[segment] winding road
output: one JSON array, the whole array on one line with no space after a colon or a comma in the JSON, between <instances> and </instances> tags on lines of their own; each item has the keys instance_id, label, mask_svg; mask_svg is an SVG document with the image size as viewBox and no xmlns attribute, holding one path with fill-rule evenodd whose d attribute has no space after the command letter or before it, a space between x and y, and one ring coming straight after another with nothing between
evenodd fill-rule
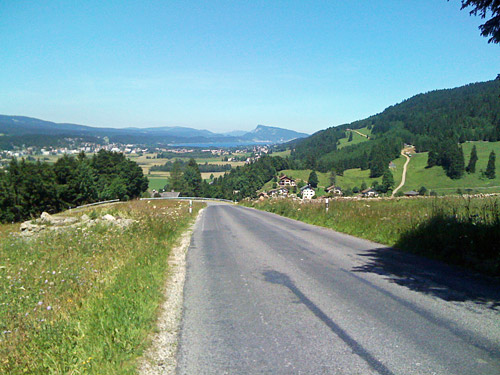
<instances>
[{"instance_id":1,"label":"winding road","mask_svg":"<svg viewBox=\"0 0 500 375\"><path fill-rule=\"evenodd\" d=\"M392 195L393 196L396 194L398 190L402 188L405 184L406 178L407 168L410 161L410 157L409 156L405 154L404 150L402 150L401 152L401 156L402 154L407 159L403 167L402 178L401 183L393 190Z\"/></svg>"},{"instance_id":2,"label":"winding road","mask_svg":"<svg viewBox=\"0 0 500 375\"><path fill-rule=\"evenodd\" d=\"M209 203L195 227L188 254L183 313L177 361L177 374L475 374L500 374L500 284L496 281L478 277L445 265L388 249L378 244L260 211L221 203Z\"/></svg>"}]
</instances>

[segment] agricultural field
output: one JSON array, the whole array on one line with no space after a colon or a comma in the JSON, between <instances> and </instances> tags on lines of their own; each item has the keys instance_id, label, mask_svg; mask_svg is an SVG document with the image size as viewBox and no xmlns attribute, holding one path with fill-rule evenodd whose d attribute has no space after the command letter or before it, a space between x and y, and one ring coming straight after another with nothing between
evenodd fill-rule
<instances>
[{"instance_id":1,"label":"agricultural field","mask_svg":"<svg viewBox=\"0 0 500 375\"><path fill-rule=\"evenodd\" d=\"M168 272L167 256L181 234L191 224L202 205L196 203L192 214L188 214L188 203L175 201L135 201L63 213L65 217L81 217L85 212L92 220L107 214L136 221L124 229L111 224L84 225L55 231L47 230L27 239L9 233L18 230L19 225L0 225L0 370L2 374L46 373L69 374L135 374L136 361L147 347L163 297L163 290Z\"/></svg>"},{"instance_id":2,"label":"agricultural field","mask_svg":"<svg viewBox=\"0 0 500 375\"><path fill-rule=\"evenodd\" d=\"M274 152L270 155L275 156L279 156L285 158L291 155L291 150L285 150L287 151Z\"/></svg>"}]
</instances>

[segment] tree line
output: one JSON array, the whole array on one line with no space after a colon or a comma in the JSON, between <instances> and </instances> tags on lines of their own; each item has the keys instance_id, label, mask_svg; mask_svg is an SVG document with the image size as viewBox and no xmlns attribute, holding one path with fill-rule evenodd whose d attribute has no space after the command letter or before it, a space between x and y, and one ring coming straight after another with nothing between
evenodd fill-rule
<instances>
[{"instance_id":1,"label":"tree line","mask_svg":"<svg viewBox=\"0 0 500 375\"><path fill-rule=\"evenodd\" d=\"M231 164L208 164L208 161L203 164L198 164L198 168L200 172L204 173L209 172L225 172L231 170ZM179 166L183 171L187 166L189 164L181 159L177 159L174 161L168 161L162 165L155 165L150 168L150 171L160 171L171 172L173 169L176 162L181 165Z\"/></svg>"},{"instance_id":2,"label":"tree line","mask_svg":"<svg viewBox=\"0 0 500 375\"><path fill-rule=\"evenodd\" d=\"M44 211L54 213L72 207L104 200L117 199L126 200L138 197L147 190L148 182L141 169L136 163L126 158L123 154L102 150L90 157L82 152L77 157L65 155L52 164L44 162L12 159L5 170L0 170L0 222L14 222L37 216Z\"/></svg>"},{"instance_id":3,"label":"tree line","mask_svg":"<svg viewBox=\"0 0 500 375\"><path fill-rule=\"evenodd\" d=\"M275 176L278 171L288 169L294 165L287 159L280 157L273 157L266 155L261 157L255 162L234 168L224 175L214 179L210 182L202 180L199 166L193 158L189 160L186 167L183 169L181 164L176 160L173 165L165 190L172 190L180 192L182 196L189 196L208 197L235 200L239 200L248 197L256 198L257 190L261 189L264 184Z\"/></svg>"}]
</instances>

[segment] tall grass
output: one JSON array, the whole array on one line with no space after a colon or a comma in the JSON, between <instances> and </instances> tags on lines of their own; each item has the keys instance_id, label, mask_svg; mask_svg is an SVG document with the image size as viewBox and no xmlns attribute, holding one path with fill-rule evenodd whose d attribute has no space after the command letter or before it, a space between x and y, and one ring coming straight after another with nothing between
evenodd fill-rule
<instances>
[{"instance_id":1,"label":"tall grass","mask_svg":"<svg viewBox=\"0 0 500 375\"><path fill-rule=\"evenodd\" d=\"M418 254L474 269L491 275L500 275L500 210L498 198L475 198L447 197L445 198L377 200L335 200L330 203L329 211L326 212L324 204L295 202L287 200L269 200L249 204L257 208L308 223L325 227Z\"/></svg>"},{"instance_id":2,"label":"tall grass","mask_svg":"<svg viewBox=\"0 0 500 375\"><path fill-rule=\"evenodd\" d=\"M132 374L135 370L135 359L141 354L147 343L149 333L153 327L167 272L167 257L177 238L192 220L199 207L190 216L186 203L155 201L154 203L134 202L93 210L98 216L108 214L137 219L137 223L125 229L102 225L47 234L28 240L12 236L0 236L0 353L0 373L17 374L42 374L46 373L65 374Z\"/></svg>"}]
</instances>

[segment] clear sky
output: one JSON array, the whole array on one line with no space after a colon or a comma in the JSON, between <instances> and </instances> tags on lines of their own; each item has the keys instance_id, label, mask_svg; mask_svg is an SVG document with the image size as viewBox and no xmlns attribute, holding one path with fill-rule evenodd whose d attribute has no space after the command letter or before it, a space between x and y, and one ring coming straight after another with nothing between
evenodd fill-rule
<instances>
[{"instance_id":1,"label":"clear sky","mask_svg":"<svg viewBox=\"0 0 500 375\"><path fill-rule=\"evenodd\" d=\"M459 0L287 1L260 0L206 1L108 1L96 0L34 1L0 0L0 113L35 117L51 121L110 127L185 126L215 131L251 130L258 124L283 127L309 133L367 117L418 93L494 79L500 71L500 46L488 43L478 32L481 19L461 10Z\"/></svg>"}]
</instances>

